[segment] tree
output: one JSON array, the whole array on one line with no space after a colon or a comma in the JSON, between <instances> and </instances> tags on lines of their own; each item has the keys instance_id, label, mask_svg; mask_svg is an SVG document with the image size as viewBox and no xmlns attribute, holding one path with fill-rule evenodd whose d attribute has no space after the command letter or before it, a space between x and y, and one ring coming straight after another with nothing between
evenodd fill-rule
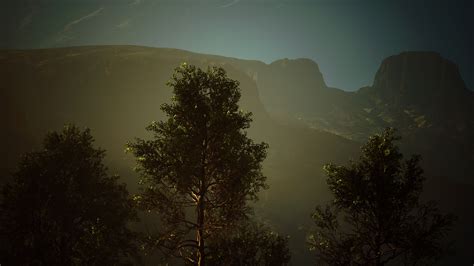
<instances>
[{"instance_id":1,"label":"tree","mask_svg":"<svg viewBox=\"0 0 474 266\"><path fill-rule=\"evenodd\" d=\"M127 228L127 223L137 217L133 207L133 202L129 197L125 185L117 183L118 176L109 176L102 162L104 151L93 147L93 138L88 129L82 131L74 126L65 126L62 132L49 133L45 138L42 150L24 155L14 176L13 182L3 187L0 208L1 262L10 265L116 265L130 262L136 251L133 241L134 234Z\"/></svg>"},{"instance_id":2,"label":"tree","mask_svg":"<svg viewBox=\"0 0 474 266\"><path fill-rule=\"evenodd\" d=\"M309 247L316 252L317 259L321 262L330 265L384 265L391 260L406 264L413 264L433 261L437 259L443 250L441 240L444 235L450 228L454 219L452 215L441 215L434 202L423 204L419 199L424 180L422 168L419 166L420 156L413 156L407 160L403 160L403 156L394 142L400 139L396 134L395 130L388 128L381 134L370 137L368 142L362 147L362 154L358 162L350 162L350 166L337 166L333 164L329 164L324 167L328 177L327 182L334 197L333 203L324 207L318 206L312 217L315 223L315 229L309 236Z\"/></svg>"},{"instance_id":3,"label":"tree","mask_svg":"<svg viewBox=\"0 0 474 266\"><path fill-rule=\"evenodd\" d=\"M170 104L163 104L161 110L168 116L167 120L153 123L146 128L155 135L152 140L137 139L134 143L128 143L128 148L137 158L138 170L141 174L142 191L135 199L143 209L149 212L156 211L160 217L162 230L160 236L156 241L158 247L168 249L168 254L182 258L193 264L205 265L207 249L206 240L211 236L231 227L240 220L245 218L249 210L248 200L256 200L259 190L266 187L261 165L266 155L267 143L255 143L247 137L245 130L250 126L251 114L239 111L238 102L241 96L238 82L227 77L224 69L215 67L204 70L184 64L177 68L167 85L173 88L174 95Z\"/></svg>"},{"instance_id":4,"label":"tree","mask_svg":"<svg viewBox=\"0 0 474 266\"><path fill-rule=\"evenodd\" d=\"M260 266L271 266L288 265L291 257L288 245L288 238L279 235L265 225L250 221L246 221L222 235L216 236L210 241L209 250L209 265L214 265L218 266L222 265L235 266L251 265Z\"/></svg>"}]
</instances>

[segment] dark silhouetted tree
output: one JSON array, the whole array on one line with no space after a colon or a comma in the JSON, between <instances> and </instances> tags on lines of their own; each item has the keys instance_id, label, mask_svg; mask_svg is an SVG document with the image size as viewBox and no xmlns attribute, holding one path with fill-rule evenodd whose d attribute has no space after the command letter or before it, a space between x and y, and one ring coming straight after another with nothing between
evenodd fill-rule
<instances>
[{"instance_id":1,"label":"dark silhouetted tree","mask_svg":"<svg viewBox=\"0 0 474 266\"><path fill-rule=\"evenodd\" d=\"M137 158L138 170L141 174L142 193L135 197L140 206L149 212L156 211L161 218L161 234L156 244L169 250L169 254L182 258L193 264L205 265L207 248L206 240L211 236L232 227L234 223L245 218L249 209L248 200L256 200L258 191L265 187L265 178L261 172L262 162L266 156L267 143L257 144L247 137L245 130L249 127L251 120L251 113L245 113L239 110L238 102L241 96L237 81L228 78L224 69L215 67L204 70L184 64L176 69L168 85L173 88L174 95L171 104L163 104L161 108L168 117L165 121L152 123L147 129L155 135L152 140L137 140L133 143L129 143L128 148Z\"/></svg>"},{"instance_id":2,"label":"dark silhouetted tree","mask_svg":"<svg viewBox=\"0 0 474 266\"><path fill-rule=\"evenodd\" d=\"M117 184L117 176L109 176L102 162L104 151L93 147L93 138L88 130L82 131L74 126L65 126L61 133L50 133L45 137L42 151L28 153L22 158L12 183L5 186L2 191L2 201L0 207L1 263L7 265L120 265L130 263L135 257L134 235L127 227L127 223L137 217L133 207L133 202L129 197L125 185Z\"/></svg>"},{"instance_id":3,"label":"dark silhouetted tree","mask_svg":"<svg viewBox=\"0 0 474 266\"><path fill-rule=\"evenodd\" d=\"M337 166L330 163L324 167L328 177L327 182L334 197L333 203L324 207L318 206L312 217L315 223L315 229L309 235L308 241L311 249L315 251L319 262L329 265L384 265L389 262L395 262L406 265L422 263L430 263L439 258L443 250L441 240L453 223L454 217L441 214L433 202L422 204L419 199L424 180L422 168L419 166L420 156L413 156L405 161L394 141L401 139L396 134L394 129L388 128L381 134L370 137L368 142L362 147L362 154L358 162L350 162L349 166Z\"/></svg>"},{"instance_id":4,"label":"dark silhouetted tree","mask_svg":"<svg viewBox=\"0 0 474 266\"><path fill-rule=\"evenodd\" d=\"M275 266L288 265L291 257L288 245L288 238L279 235L264 225L249 221L247 221L229 231L219 236L215 236L210 240L209 251L209 259L208 264L218 266L222 265L235 266L253 265L258 266Z\"/></svg>"}]
</instances>

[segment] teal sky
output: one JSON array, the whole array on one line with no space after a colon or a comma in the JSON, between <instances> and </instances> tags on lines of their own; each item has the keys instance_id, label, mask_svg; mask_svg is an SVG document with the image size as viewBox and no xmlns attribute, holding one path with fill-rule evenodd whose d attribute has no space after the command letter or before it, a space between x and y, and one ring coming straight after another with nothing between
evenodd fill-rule
<instances>
[{"instance_id":1,"label":"teal sky","mask_svg":"<svg viewBox=\"0 0 474 266\"><path fill-rule=\"evenodd\" d=\"M125 44L178 48L197 52L259 60L269 63L280 58L310 58L318 63L328 85L347 90L354 90L372 83L374 75L382 60L388 56L404 51L420 50L435 51L458 64L467 86L474 90L474 32L474 9L472 0L445 1L437 0L239 0L109 0L103 1L81 0L1 0L0 20L3 36L0 42L0 48L13 49L22 49L88 45Z\"/></svg>"}]
</instances>

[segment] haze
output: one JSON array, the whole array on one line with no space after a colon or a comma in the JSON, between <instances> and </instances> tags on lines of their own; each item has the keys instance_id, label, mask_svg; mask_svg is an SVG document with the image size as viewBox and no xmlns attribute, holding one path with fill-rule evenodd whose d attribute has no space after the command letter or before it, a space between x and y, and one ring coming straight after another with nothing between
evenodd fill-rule
<instances>
[{"instance_id":1,"label":"haze","mask_svg":"<svg viewBox=\"0 0 474 266\"><path fill-rule=\"evenodd\" d=\"M202 1L180 0L145 0L95 1L55 0L27 1L2 0L1 17L2 37L0 41L0 48L14 49L60 47L66 46L120 44L177 48L201 53L214 54L246 59L259 60L268 63L281 58L310 58L318 63L328 86L351 91L372 84L374 75L381 62L385 57L405 51L434 51L457 63L468 88L474 89L473 46L473 0L452 1L396 0L383 1L369 0L354 1L334 0L208 0Z\"/></svg>"},{"instance_id":2,"label":"haze","mask_svg":"<svg viewBox=\"0 0 474 266\"><path fill-rule=\"evenodd\" d=\"M261 191L259 201L252 203L256 217L284 236L291 236L288 243L292 265L310 265L316 258L307 245L308 228L315 223L310 219L316 205L334 201L323 168L325 164L347 165L350 160L357 160L361 153L360 147L372 137L387 128L396 128L403 139L396 143L406 158L420 153L424 177L422 201L436 200L442 212L455 214L459 219L445 238L454 241L453 252L441 260L439 265L468 265L474 261L474 226L474 144L473 1L371 0L352 1L332 0L208 0L204 1L164 0L95 1L61 0L2 0L0 19L2 37L0 41L0 147L0 186L11 181L23 154L42 149L43 139L48 132L62 130L65 124L74 123L79 129L90 128L96 146L107 150L104 162L111 174L118 174L132 195L140 186L134 154L124 154L125 144L137 138L150 138L145 128L152 121L162 121L168 117L159 109L161 104L170 102L174 91L165 84L172 77L174 69L184 63L204 69L210 66L222 66L230 79L238 81L241 95L237 110L252 112L252 122L248 131L248 138L270 144L262 169L270 189ZM157 223L149 217L141 220L136 227L143 231ZM0 252L11 244L0 238ZM24 210L13 204L9 210Z\"/></svg>"}]
</instances>

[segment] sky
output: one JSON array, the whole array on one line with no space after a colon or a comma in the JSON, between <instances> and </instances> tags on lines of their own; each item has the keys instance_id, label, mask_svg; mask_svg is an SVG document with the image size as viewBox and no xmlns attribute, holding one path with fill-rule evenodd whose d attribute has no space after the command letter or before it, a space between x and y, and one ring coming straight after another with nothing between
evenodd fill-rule
<instances>
[{"instance_id":1,"label":"sky","mask_svg":"<svg viewBox=\"0 0 474 266\"><path fill-rule=\"evenodd\" d=\"M1 49L29 49L87 45L106 45L117 44L175 48L203 53L258 60L268 63L281 58L310 58L318 64L328 86L351 91L372 84L376 71L384 58L405 51L435 51L458 65L467 87L474 90L474 0L248 0L45 0L0 0Z\"/></svg>"}]
</instances>

